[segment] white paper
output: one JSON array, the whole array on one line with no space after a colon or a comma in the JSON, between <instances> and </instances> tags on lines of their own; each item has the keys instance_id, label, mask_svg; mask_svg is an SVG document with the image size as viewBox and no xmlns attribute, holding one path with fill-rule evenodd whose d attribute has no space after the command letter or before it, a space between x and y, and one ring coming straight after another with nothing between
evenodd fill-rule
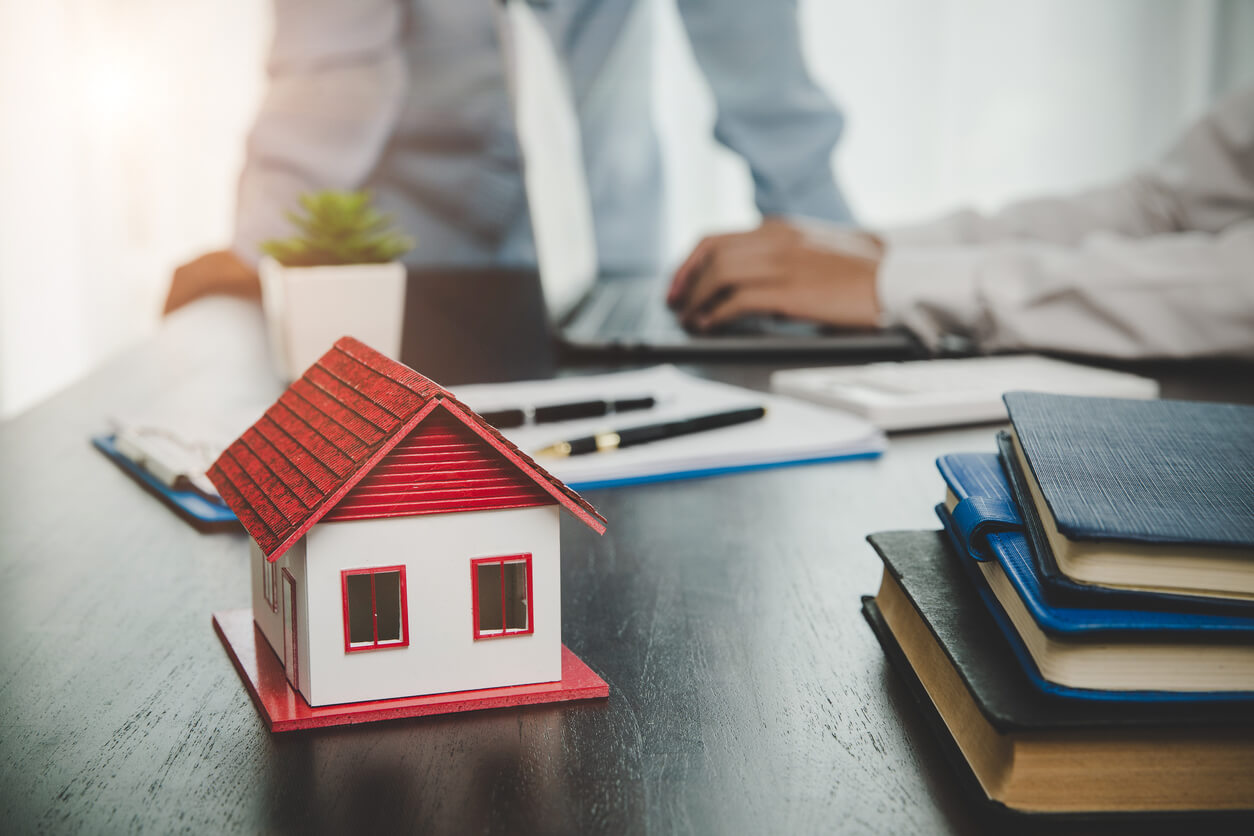
<instances>
[{"instance_id":1,"label":"white paper","mask_svg":"<svg viewBox=\"0 0 1254 836\"><path fill-rule=\"evenodd\" d=\"M668 364L638 371L515 383L470 385L452 388L455 396L477 411L541 406L596 399L612 400L650 395L659 401L654 408L615 415L501 430L520 449L531 454L553 443L601 432L759 405L766 407L767 415L760 420L611 451L564 458L543 457L536 460L551 473L574 487L610 481L630 481L713 470L732 469L881 452L885 445L884 436L869 423L850 414L813 405L781 395L762 393L689 375Z\"/></svg>"},{"instance_id":2,"label":"white paper","mask_svg":"<svg viewBox=\"0 0 1254 836\"><path fill-rule=\"evenodd\" d=\"M217 491L205 475L207 469L226 447L260 416L266 405L236 405L232 407L221 406L214 412L154 408L142 413L113 415L108 421L115 434L115 445L118 452L143 468L168 487L175 487L179 477L187 479L196 489L209 496L216 497Z\"/></svg>"}]
</instances>

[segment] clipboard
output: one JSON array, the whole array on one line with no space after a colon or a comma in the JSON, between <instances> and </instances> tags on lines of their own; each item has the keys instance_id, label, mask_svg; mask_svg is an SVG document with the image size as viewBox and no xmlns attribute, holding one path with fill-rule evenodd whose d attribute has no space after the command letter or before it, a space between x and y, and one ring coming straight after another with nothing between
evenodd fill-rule
<instances>
[{"instance_id":1,"label":"clipboard","mask_svg":"<svg viewBox=\"0 0 1254 836\"><path fill-rule=\"evenodd\" d=\"M195 490L181 490L168 487L119 451L115 444L115 434L109 433L90 437L92 445L144 488L159 499L183 519L199 531L208 532L235 530L241 527L233 512L224 504L207 497Z\"/></svg>"}]
</instances>

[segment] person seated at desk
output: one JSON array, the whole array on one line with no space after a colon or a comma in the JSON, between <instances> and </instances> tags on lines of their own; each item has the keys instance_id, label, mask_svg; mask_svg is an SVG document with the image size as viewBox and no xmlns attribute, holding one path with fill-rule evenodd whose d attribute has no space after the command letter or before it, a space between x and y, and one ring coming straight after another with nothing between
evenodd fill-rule
<instances>
[{"instance_id":1,"label":"person seated at desk","mask_svg":"<svg viewBox=\"0 0 1254 836\"><path fill-rule=\"evenodd\" d=\"M948 335L965 336L984 350L1043 350L1119 358L1230 356L1254 357L1254 87L1229 95L1183 135L1158 165L1114 184L1072 196L1029 200L986 216L967 209L924 225L881 233L790 222L765 224L758 230L706 238L676 272L667 299L689 327L702 331L749 313L777 314L851 327L905 326L933 349Z\"/></svg>"},{"instance_id":2,"label":"person seated at desk","mask_svg":"<svg viewBox=\"0 0 1254 836\"><path fill-rule=\"evenodd\" d=\"M381 209L418 242L406 259L410 265L535 267L536 262L497 10L493 2L449 2L445 0L276 0L268 88L248 141L247 158L240 181L234 240L230 249L207 254L177 269L166 301L166 313L208 292L258 296L258 243L291 234L283 215L304 191L369 188ZM802 55L796 5L778 0L677 0L681 18L717 106L716 138L745 159L754 177L757 206L765 216L798 215L847 222L851 216L832 176L830 157L843 127L842 117L810 78ZM574 0L533 6L568 74L579 125L600 270L617 274L661 274L663 216L662 166L651 113L653 4L642 0Z\"/></svg>"}]
</instances>

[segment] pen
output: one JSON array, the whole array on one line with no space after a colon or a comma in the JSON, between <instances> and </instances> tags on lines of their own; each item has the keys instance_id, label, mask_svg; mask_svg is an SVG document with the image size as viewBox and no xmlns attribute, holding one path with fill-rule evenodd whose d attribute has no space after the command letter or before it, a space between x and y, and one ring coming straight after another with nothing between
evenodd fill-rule
<instances>
[{"instance_id":1,"label":"pen","mask_svg":"<svg viewBox=\"0 0 1254 836\"><path fill-rule=\"evenodd\" d=\"M633 427L559 442L537 451L535 455L547 455L561 457L608 451L650 442L739 424L757 420L765 416L765 407L757 406L704 415L690 418Z\"/></svg>"},{"instance_id":2,"label":"pen","mask_svg":"<svg viewBox=\"0 0 1254 836\"><path fill-rule=\"evenodd\" d=\"M614 400L591 400L534 407L528 407L479 412L479 416L498 429L520 427L530 423L544 423L602 416L615 413L652 408L656 402L651 396Z\"/></svg>"}]
</instances>

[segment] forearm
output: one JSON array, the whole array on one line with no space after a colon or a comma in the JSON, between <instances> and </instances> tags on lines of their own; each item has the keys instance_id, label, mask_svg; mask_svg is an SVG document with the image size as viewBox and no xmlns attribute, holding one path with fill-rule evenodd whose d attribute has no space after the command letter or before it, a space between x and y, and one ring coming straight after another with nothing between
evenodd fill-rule
<instances>
[{"instance_id":1,"label":"forearm","mask_svg":"<svg viewBox=\"0 0 1254 836\"><path fill-rule=\"evenodd\" d=\"M228 251L214 251L206 254L175 269L164 307L164 314L169 314L179 308L201 297L216 294L227 294L250 298L260 298L260 288L258 276L255 270Z\"/></svg>"},{"instance_id":2,"label":"forearm","mask_svg":"<svg viewBox=\"0 0 1254 836\"><path fill-rule=\"evenodd\" d=\"M1102 232L1137 238L1191 231L1216 234L1250 216L1254 201L1254 169L1249 164L1254 155L1254 88L1248 88L1217 103L1207 115L1192 125L1158 163L1117 183L1068 196L1027 200L988 215L965 209L929 223L883 231L883 236L891 246L935 246L977 244L998 241L1035 241L1075 246L1091 234Z\"/></svg>"},{"instance_id":3,"label":"forearm","mask_svg":"<svg viewBox=\"0 0 1254 836\"><path fill-rule=\"evenodd\" d=\"M1254 357L1254 220L1214 236L1197 233L1164 235L1138 240L1112 235L1091 236L1075 248L1036 242L1005 242L987 245L922 248L889 248L878 272L877 292L883 315L882 324L906 326L934 347L946 333L972 338L985 350L1047 350L1113 357L1191 357L1226 355Z\"/></svg>"},{"instance_id":4,"label":"forearm","mask_svg":"<svg viewBox=\"0 0 1254 836\"><path fill-rule=\"evenodd\" d=\"M679 10L699 64L713 92L717 110L715 139L747 161L754 181L757 207L765 216L804 216L839 222L850 221L850 211L835 183L830 157L843 129L843 119L827 95L812 81L804 61L795 3L788 0L740 0L732 8L719 0L679 0Z\"/></svg>"},{"instance_id":5,"label":"forearm","mask_svg":"<svg viewBox=\"0 0 1254 836\"><path fill-rule=\"evenodd\" d=\"M929 222L883 230L879 233L891 247L943 246L983 244L1002 241L1031 241L1072 246L1094 232L1107 232L1135 238L1178 231L1150 174L1142 174L1112 185L1068 196L1049 197L1020 201L994 212L983 213L970 209L959 210Z\"/></svg>"}]
</instances>

